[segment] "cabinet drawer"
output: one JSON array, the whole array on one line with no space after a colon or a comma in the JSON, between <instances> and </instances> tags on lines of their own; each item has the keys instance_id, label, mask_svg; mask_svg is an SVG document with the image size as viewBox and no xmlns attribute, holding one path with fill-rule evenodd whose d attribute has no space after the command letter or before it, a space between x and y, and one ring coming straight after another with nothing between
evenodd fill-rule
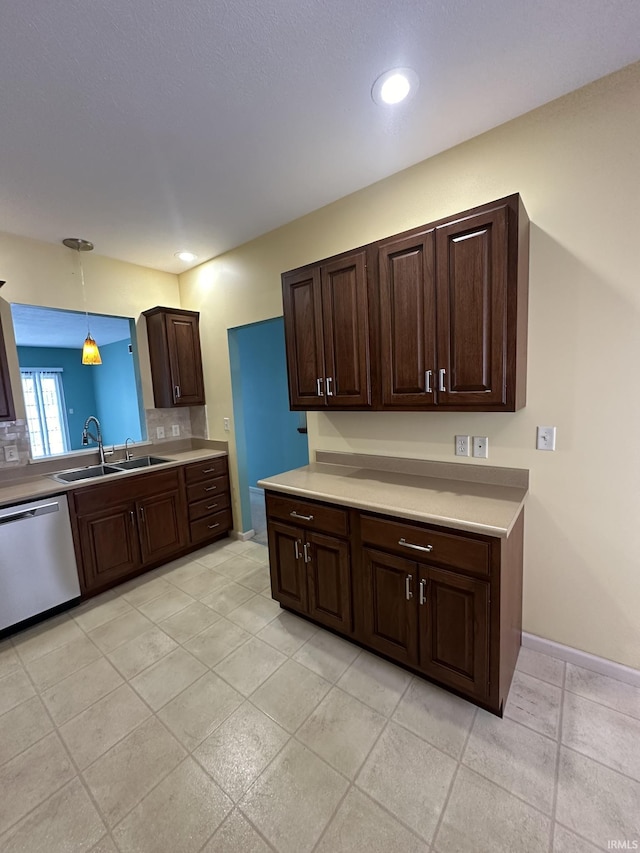
<instances>
[{"instance_id":1,"label":"cabinet drawer","mask_svg":"<svg viewBox=\"0 0 640 853\"><path fill-rule=\"evenodd\" d=\"M185 466L185 476L187 485L193 483L227 474L228 470L228 466L227 457L217 457L217 458L205 460L203 462L195 463Z\"/></svg>"},{"instance_id":2,"label":"cabinet drawer","mask_svg":"<svg viewBox=\"0 0 640 853\"><path fill-rule=\"evenodd\" d=\"M170 469L160 472L136 474L132 476L127 476L98 485L83 486L72 492L75 510L77 514L86 514L99 511L105 508L117 506L125 502L138 500L161 493L179 490L180 484L179 469Z\"/></svg>"},{"instance_id":3,"label":"cabinet drawer","mask_svg":"<svg viewBox=\"0 0 640 853\"><path fill-rule=\"evenodd\" d=\"M306 529L321 531L345 537L348 535L348 512L344 509L337 507L329 506L297 498L268 493L266 498L267 516L279 519Z\"/></svg>"},{"instance_id":4,"label":"cabinet drawer","mask_svg":"<svg viewBox=\"0 0 640 853\"><path fill-rule=\"evenodd\" d=\"M229 481L227 476L223 476L207 480L187 486L187 497L189 503L216 496L229 491Z\"/></svg>"},{"instance_id":5,"label":"cabinet drawer","mask_svg":"<svg viewBox=\"0 0 640 853\"><path fill-rule=\"evenodd\" d=\"M230 508L219 512L190 522L190 528L191 542L194 543L207 540L227 531L232 528L232 516Z\"/></svg>"},{"instance_id":6,"label":"cabinet drawer","mask_svg":"<svg viewBox=\"0 0 640 853\"><path fill-rule=\"evenodd\" d=\"M189 520L194 521L205 516L218 512L230 506L230 497L228 493L221 494L217 494L213 497L198 501L189 505Z\"/></svg>"},{"instance_id":7,"label":"cabinet drawer","mask_svg":"<svg viewBox=\"0 0 640 853\"><path fill-rule=\"evenodd\" d=\"M363 543L374 545L407 558L446 566L476 574L488 576L490 572L490 546L488 542L463 536L436 531L403 522L383 519L362 514L361 519L361 535ZM418 546L412 549L411 545Z\"/></svg>"}]
</instances>

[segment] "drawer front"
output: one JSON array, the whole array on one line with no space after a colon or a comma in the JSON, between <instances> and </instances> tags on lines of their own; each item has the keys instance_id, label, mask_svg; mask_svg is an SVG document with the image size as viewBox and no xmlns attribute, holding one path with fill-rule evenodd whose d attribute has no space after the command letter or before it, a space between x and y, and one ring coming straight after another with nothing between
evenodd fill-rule
<instances>
[{"instance_id":1,"label":"drawer front","mask_svg":"<svg viewBox=\"0 0 640 853\"><path fill-rule=\"evenodd\" d=\"M348 511L339 507L327 506L295 497L283 496L278 494L268 493L266 499L267 516L281 520L309 530L322 531L344 537L348 535Z\"/></svg>"},{"instance_id":2,"label":"drawer front","mask_svg":"<svg viewBox=\"0 0 640 853\"><path fill-rule=\"evenodd\" d=\"M230 506L230 497L228 493L221 493L223 494L214 493L214 497L195 502L189 505L189 520L193 521L203 517L220 511Z\"/></svg>"},{"instance_id":3,"label":"drawer front","mask_svg":"<svg viewBox=\"0 0 640 853\"><path fill-rule=\"evenodd\" d=\"M363 542L420 562L442 565L483 576L490 575L490 546L488 542L459 535L436 531L403 522L377 518L362 514L361 519L361 534Z\"/></svg>"},{"instance_id":4,"label":"drawer front","mask_svg":"<svg viewBox=\"0 0 640 853\"><path fill-rule=\"evenodd\" d=\"M195 463L185 466L185 475L187 485L212 478L227 474L228 470L228 466L227 457L217 457L213 459L204 460L203 462Z\"/></svg>"},{"instance_id":5,"label":"drawer front","mask_svg":"<svg viewBox=\"0 0 640 853\"><path fill-rule=\"evenodd\" d=\"M207 540L226 532L232 528L232 514L230 508L219 512L190 522L190 528L191 542L195 543Z\"/></svg>"},{"instance_id":6,"label":"drawer front","mask_svg":"<svg viewBox=\"0 0 640 853\"><path fill-rule=\"evenodd\" d=\"M229 481L227 476L222 476L196 483L187 486L187 494L188 504L208 498L216 497L222 493L227 493L229 490Z\"/></svg>"},{"instance_id":7,"label":"drawer front","mask_svg":"<svg viewBox=\"0 0 640 853\"><path fill-rule=\"evenodd\" d=\"M137 474L120 478L115 478L111 481L100 484L81 487L72 492L75 510L77 514L87 514L100 511L105 508L117 506L126 502L139 500L150 496L180 489L180 481L179 470L175 468L158 472Z\"/></svg>"}]
</instances>

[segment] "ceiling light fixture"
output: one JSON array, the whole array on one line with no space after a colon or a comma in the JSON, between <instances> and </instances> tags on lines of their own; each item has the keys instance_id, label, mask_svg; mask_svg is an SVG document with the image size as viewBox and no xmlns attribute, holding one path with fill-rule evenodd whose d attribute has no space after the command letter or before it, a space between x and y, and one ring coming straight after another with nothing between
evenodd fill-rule
<instances>
[{"instance_id":1,"label":"ceiling light fixture","mask_svg":"<svg viewBox=\"0 0 640 853\"><path fill-rule=\"evenodd\" d=\"M84 342L82 352L82 364L94 365L98 365L102 364L100 353L97 345L90 332L83 267L81 257L81 252L88 252L93 250L94 246L90 241L78 238L65 238L62 242L67 247L76 250L78 254L82 288L83 302L87 324L87 336Z\"/></svg>"},{"instance_id":2,"label":"ceiling light fixture","mask_svg":"<svg viewBox=\"0 0 640 853\"><path fill-rule=\"evenodd\" d=\"M419 84L419 78L415 71L409 68L394 68L384 73L377 78L373 85L371 92L374 102L380 105L394 105L406 100L415 93Z\"/></svg>"},{"instance_id":3,"label":"ceiling light fixture","mask_svg":"<svg viewBox=\"0 0 640 853\"><path fill-rule=\"evenodd\" d=\"M175 256L181 260L188 263L196 260L198 256L191 252L185 251L175 252Z\"/></svg>"}]
</instances>

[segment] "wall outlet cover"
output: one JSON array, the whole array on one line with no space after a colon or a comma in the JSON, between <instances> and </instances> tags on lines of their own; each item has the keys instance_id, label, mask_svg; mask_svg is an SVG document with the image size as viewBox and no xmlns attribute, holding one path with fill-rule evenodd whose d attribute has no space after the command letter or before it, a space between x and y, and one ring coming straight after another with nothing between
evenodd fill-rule
<instances>
[{"instance_id":1,"label":"wall outlet cover","mask_svg":"<svg viewBox=\"0 0 640 853\"><path fill-rule=\"evenodd\" d=\"M18 449L16 445L4 445L4 451L5 461L8 462L19 461L19 456Z\"/></svg>"},{"instance_id":2,"label":"wall outlet cover","mask_svg":"<svg viewBox=\"0 0 640 853\"><path fill-rule=\"evenodd\" d=\"M156 437L159 439L163 439L165 436L165 430L163 426L158 426L156 429Z\"/></svg>"},{"instance_id":3,"label":"wall outlet cover","mask_svg":"<svg viewBox=\"0 0 640 853\"><path fill-rule=\"evenodd\" d=\"M484 436L473 436L473 457L478 458L488 458L488 437Z\"/></svg>"},{"instance_id":4,"label":"wall outlet cover","mask_svg":"<svg viewBox=\"0 0 640 853\"><path fill-rule=\"evenodd\" d=\"M469 435L455 435L455 456L469 457L469 447L470 443L469 439Z\"/></svg>"},{"instance_id":5,"label":"wall outlet cover","mask_svg":"<svg viewBox=\"0 0 640 853\"><path fill-rule=\"evenodd\" d=\"M173 424L171 430L172 428L172 436L179 436L180 434L180 426L177 424Z\"/></svg>"}]
</instances>

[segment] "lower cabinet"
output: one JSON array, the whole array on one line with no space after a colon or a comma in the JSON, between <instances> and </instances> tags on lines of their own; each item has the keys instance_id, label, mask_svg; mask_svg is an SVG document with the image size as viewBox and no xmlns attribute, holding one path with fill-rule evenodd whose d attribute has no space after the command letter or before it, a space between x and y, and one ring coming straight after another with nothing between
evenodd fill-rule
<instances>
[{"instance_id":1,"label":"lower cabinet","mask_svg":"<svg viewBox=\"0 0 640 853\"><path fill-rule=\"evenodd\" d=\"M188 514L189 520L189 539L192 545L203 545L224 535L233 527L231 508L228 462L226 456L186 465L184 470L185 476Z\"/></svg>"}]
</instances>

